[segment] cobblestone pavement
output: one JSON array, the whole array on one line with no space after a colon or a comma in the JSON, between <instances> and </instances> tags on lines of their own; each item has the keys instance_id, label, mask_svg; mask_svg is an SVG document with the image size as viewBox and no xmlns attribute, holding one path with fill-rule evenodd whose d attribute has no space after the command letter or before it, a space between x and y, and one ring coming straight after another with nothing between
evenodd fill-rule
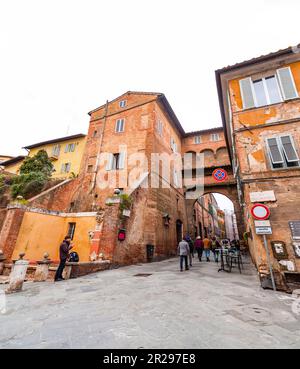
<instances>
[{"instance_id":1,"label":"cobblestone pavement","mask_svg":"<svg viewBox=\"0 0 300 369\"><path fill-rule=\"evenodd\" d=\"M6 306L0 314L0 348L192 348L300 348L300 315L292 309L292 305L296 300L285 294L262 290L255 271L250 264L246 265L246 269L241 276L236 270L229 274L223 272L217 273L217 264L195 261L191 270L180 273L177 259L170 259L158 263L142 264L98 273L78 279L54 283L24 283L24 292L6 296ZM0 294L3 308L3 291L6 286L0 285ZM152 274L147 276L134 276L141 273Z\"/></svg>"}]
</instances>

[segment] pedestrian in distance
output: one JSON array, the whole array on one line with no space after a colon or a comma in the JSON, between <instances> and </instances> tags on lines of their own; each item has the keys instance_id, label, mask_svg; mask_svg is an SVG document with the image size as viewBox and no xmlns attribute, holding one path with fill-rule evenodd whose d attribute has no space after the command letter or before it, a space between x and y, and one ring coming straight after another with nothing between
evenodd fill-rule
<instances>
[{"instance_id":1,"label":"pedestrian in distance","mask_svg":"<svg viewBox=\"0 0 300 369\"><path fill-rule=\"evenodd\" d=\"M208 262L210 262L210 256L211 244L211 240L207 237L205 237L203 241L204 247L204 251L207 263Z\"/></svg>"},{"instance_id":2,"label":"pedestrian in distance","mask_svg":"<svg viewBox=\"0 0 300 369\"><path fill-rule=\"evenodd\" d=\"M62 275L66 263L69 257L69 252L73 247L73 245L71 243L71 238L70 236L66 236L64 239L64 240L60 246L59 250L60 256L60 263L55 275L55 281L60 281L64 280L63 276Z\"/></svg>"},{"instance_id":3,"label":"pedestrian in distance","mask_svg":"<svg viewBox=\"0 0 300 369\"><path fill-rule=\"evenodd\" d=\"M183 240L179 242L178 249L178 253L180 257L180 270L182 273L183 269L183 264L185 264L185 270L189 270L188 263L188 259L190 252L190 248L188 243L184 238Z\"/></svg>"},{"instance_id":4,"label":"pedestrian in distance","mask_svg":"<svg viewBox=\"0 0 300 369\"><path fill-rule=\"evenodd\" d=\"M221 247L220 243L215 236L213 238L212 236L211 246L214 257L214 261L217 262L218 262L219 254L219 250Z\"/></svg>"},{"instance_id":5,"label":"pedestrian in distance","mask_svg":"<svg viewBox=\"0 0 300 369\"><path fill-rule=\"evenodd\" d=\"M190 251L189 256L189 265L192 266L192 260L194 257L194 244L193 240L189 237L189 238L185 240L188 242Z\"/></svg>"},{"instance_id":6,"label":"pedestrian in distance","mask_svg":"<svg viewBox=\"0 0 300 369\"><path fill-rule=\"evenodd\" d=\"M204 247L203 241L200 236L198 236L195 241L195 244L194 244L196 252L197 252L199 261L201 262L202 260L203 251Z\"/></svg>"}]
</instances>

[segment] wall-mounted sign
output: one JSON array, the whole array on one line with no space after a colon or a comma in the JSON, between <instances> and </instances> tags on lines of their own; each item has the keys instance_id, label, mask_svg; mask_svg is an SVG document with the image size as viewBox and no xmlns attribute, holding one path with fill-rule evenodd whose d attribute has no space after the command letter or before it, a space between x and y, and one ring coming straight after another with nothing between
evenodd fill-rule
<instances>
[{"instance_id":1,"label":"wall-mounted sign","mask_svg":"<svg viewBox=\"0 0 300 369\"><path fill-rule=\"evenodd\" d=\"M251 192L250 195L250 200L252 203L257 202L261 202L276 201L276 197L274 191L263 191L259 192Z\"/></svg>"},{"instance_id":2,"label":"wall-mounted sign","mask_svg":"<svg viewBox=\"0 0 300 369\"><path fill-rule=\"evenodd\" d=\"M289 224L291 231L293 240L300 240L300 221L290 221Z\"/></svg>"},{"instance_id":3,"label":"wall-mounted sign","mask_svg":"<svg viewBox=\"0 0 300 369\"><path fill-rule=\"evenodd\" d=\"M227 180L228 176L228 175L227 171L221 168L217 168L219 169L215 169L212 174L213 178L218 182L223 182Z\"/></svg>"},{"instance_id":4,"label":"wall-mounted sign","mask_svg":"<svg viewBox=\"0 0 300 369\"><path fill-rule=\"evenodd\" d=\"M270 216L270 210L266 205L262 204L257 204L253 206L251 210L251 213L254 219L259 220L267 220Z\"/></svg>"},{"instance_id":5,"label":"wall-mounted sign","mask_svg":"<svg viewBox=\"0 0 300 369\"><path fill-rule=\"evenodd\" d=\"M129 217L130 217L131 211L127 209L124 209L122 214L124 215L122 216Z\"/></svg>"},{"instance_id":6,"label":"wall-mounted sign","mask_svg":"<svg viewBox=\"0 0 300 369\"><path fill-rule=\"evenodd\" d=\"M300 242L293 242L293 247L295 255L297 258L300 258Z\"/></svg>"},{"instance_id":7,"label":"wall-mounted sign","mask_svg":"<svg viewBox=\"0 0 300 369\"><path fill-rule=\"evenodd\" d=\"M269 220L264 221L260 221L256 220L253 222L255 223L255 227L271 227L271 224Z\"/></svg>"},{"instance_id":8,"label":"wall-mounted sign","mask_svg":"<svg viewBox=\"0 0 300 369\"><path fill-rule=\"evenodd\" d=\"M118 240L120 241L124 241L126 237L126 230L124 229L120 229L118 232Z\"/></svg>"},{"instance_id":9,"label":"wall-mounted sign","mask_svg":"<svg viewBox=\"0 0 300 369\"><path fill-rule=\"evenodd\" d=\"M282 241L272 241L271 243L274 257L278 260L287 259L288 257L287 249L286 248L286 244Z\"/></svg>"},{"instance_id":10,"label":"wall-mounted sign","mask_svg":"<svg viewBox=\"0 0 300 369\"><path fill-rule=\"evenodd\" d=\"M293 272L297 269L295 269L295 265L293 261L287 260L280 260L279 263L281 267L281 269L284 271L288 271Z\"/></svg>"},{"instance_id":11,"label":"wall-mounted sign","mask_svg":"<svg viewBox=\"0 0 300 369\"><path fill-rule=\"evenodd\" d=\"M272 228L270 227L256 227L255 230L257 235L272 235Z\"/></svg>"}]
</instances>

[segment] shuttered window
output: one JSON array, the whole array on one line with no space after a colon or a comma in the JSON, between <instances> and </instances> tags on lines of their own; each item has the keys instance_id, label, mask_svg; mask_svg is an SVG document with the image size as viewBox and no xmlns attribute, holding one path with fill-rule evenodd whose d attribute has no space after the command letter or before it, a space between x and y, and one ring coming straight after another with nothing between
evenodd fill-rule
<instances>
[{"instance_id":1,"label":"shuttered window","mask_svg":"<svg viewBox=\"0 0 300 369\"><path fill-rule=\"evenodd\" d=\"M272 138L267 140L269 148L269 150L272 162L274 165L279 164L283 164L284 162L284 161L280 148L278 140L278 138Z\"/></svg>"},{"instance_id":2,"label":"shuttered window","mask_svg":"<svg viewBox=\"0 0 300 369\"><path fill-rule=\"evenodd\" d=\"M61 173L69 173L71 169L71 163L63 163L61 167Z\"/></svg>"},{"instance_id":3,"label":"shuttered window","mask_svg":"<svg viewBox=\"0 0 300 369\"><path fill-rule=\"evenodd\" d=\"M286 67L277 70L274 74L255 80L250 77L240 80L240 87L243 105L243 109L265 106L282 102L288 100L298 98L298 94L293 76L290 67Z\"/></svg>"},{"instance_id":4,"label":"shuttered window","mask_svg":"<svg viewBox=\"0 0 300 369\"><path fill-rule=\"evenodd\" d=\"M119 155L117 169L121 169L120 170L125 168L125 160L126 156L125 152L123 152L119 153Z\"/></svg>"},{"instance_id":5,"label":"shuttered window","mask_svg":"<svg viewBox=\"0 0 300 369\"><path fill-rule=\"evenodd\" d=\"M107 160L106 166L106 170L109 171L113 169L113 167L114 155L111 153L109 153Z\"/></svg>"},{"instance_id":6,"label":"shuttered window","mask_svg":"<svg viewBox=\"0 0 300 369\"><path fill-rule=\"evenodd\" d=\"M280 138L284 153L287 161L292 163L293 162L298 162L299 160L299 158L296 150L291 136L282 136Z\"/></svg>"},{"instance_id":7,"label":"shuttered window","mask_svg":"<svg viewBox=\"0 0 300 369\"><path fill-rule=\"evenodd\" d=\"M291 167L299 167L299 158L292 136L288 135L283 136L270 138L267 139L268 151L272 168L275 169L283 169Z\"/></svg>"},{"instance_id":8,"label":"shuttered window","mask_svg":"<svg viewBox=\"0 0 300 369\"><path fill-rule=\"evenodd\" d=\"M125 168L125 164L126 154L125 152L121 152L121 153L110 154L108 160L106 167L107 172L108 171L113 170L120 170Z\"/></svg>"},{"instance_id":9,"label":"shuttered window","mask_svg":"<svg viewBox=\"0 0 300 369\"><path fill-rule=\"evenodd\" d=\"M245 79L240 80L240 86L243 104L243 108L246 109L255 107L254 93L253 92L252 81L250 77Z\"/></svg>"},{"instance_id":10,"label":"shuttered window","mask_svg":"<svg viewBox=\"0 0 300 369\"><path fill-rule=\"evenodd\" d=\"M164 135L163 134L163 122L159 120L157 122L157 130L160 136Z\"/></svg>"},{"instance_id":11,"label":"shuttered window","mask_svg":"<svg viewBox=\"0 0 300 369\"><path fill-rule=\"evenodd\" d=\"M297 98L298 96L293 76L290 67L285 67L287 68L282 68L277 70L277 74L280 82L280 85L284 99L287 100Z\"/></svg>"},{"instance_id":12,"label":"shuttered window","mask_svg":"<svg viewBox=\"0 0 300 369\"><path fill-rule=\"evenodd\" d=\"M201 144L202 140L201 141L201 136L195 136L195 144Z\"/></svg>"},{"instance_id":13,"label":"shuttered window","mask_svg":"<svg viewBox=\"0 0 300 369\"><path fill-rule=\"evenodd\" d=\"M119 119L116 121L116 125L115 130L117 133L124 132L124 128L125 120L123 119Z\"/></svg>"}]
</instances>

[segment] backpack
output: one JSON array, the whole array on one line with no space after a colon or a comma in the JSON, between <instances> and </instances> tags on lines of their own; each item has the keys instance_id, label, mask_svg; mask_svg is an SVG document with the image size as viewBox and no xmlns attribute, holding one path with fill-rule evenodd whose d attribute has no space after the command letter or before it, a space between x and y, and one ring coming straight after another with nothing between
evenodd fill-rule
<instances>
[{"instance_id":1,"label":"backpack","mask_svg":"<svg viewBox=\"0 0 300 369\"><path fill-rule=\"evenodd\" d=\"M77 252L74 251L70 253L69 258L69 262L79 262L79 256Z\"/></svg>"}]
</instances>

